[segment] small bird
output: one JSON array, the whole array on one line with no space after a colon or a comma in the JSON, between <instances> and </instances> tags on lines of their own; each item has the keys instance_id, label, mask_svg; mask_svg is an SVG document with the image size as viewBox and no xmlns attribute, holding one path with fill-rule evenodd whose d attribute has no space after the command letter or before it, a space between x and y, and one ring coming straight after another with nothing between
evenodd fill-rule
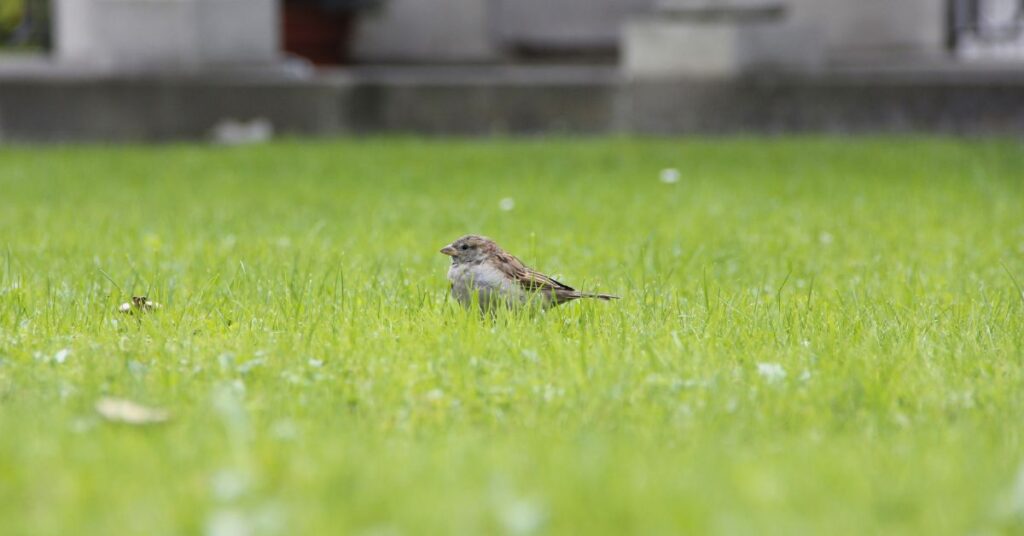
<instances>
[{"instance_id":1,"label":"small bird","mask_svg":"<svg viewBox=\"0 0 1024 536\"><path fill-rule=\"evenodd\" d=\"M529 268L519 259L505 251L493 241L485 237L476 235L465 235L441 249L440 253L450 256L453 260L448 273L452 296L465 307L470 307L475 296L481 309L492 309L498 306L517 306L530 303L534 300L545 308L554 306L580 298L595 298L603 300L619 299L618 296L578 291L546 275Z\"/></svg>"}]
</instances>

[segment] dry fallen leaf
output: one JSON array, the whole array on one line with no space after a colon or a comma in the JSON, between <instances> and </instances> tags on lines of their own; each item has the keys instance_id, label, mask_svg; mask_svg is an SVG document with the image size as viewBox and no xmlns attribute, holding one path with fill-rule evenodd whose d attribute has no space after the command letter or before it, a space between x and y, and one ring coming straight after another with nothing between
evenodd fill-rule
<instances>
[{"instance_id":1,"label":"dry fallen leaf","mask_svg":"<svg viewBox=\"0 0 1024 536\"><path fill-rule=\"evenodd\" d=\"M95 409L101 416L109 421L135 425L142 425L160 423L165 421L169 418L169 414L166 410L144 406L130 400L106 397L96 401Z\"/></svg>"}]
</instances>

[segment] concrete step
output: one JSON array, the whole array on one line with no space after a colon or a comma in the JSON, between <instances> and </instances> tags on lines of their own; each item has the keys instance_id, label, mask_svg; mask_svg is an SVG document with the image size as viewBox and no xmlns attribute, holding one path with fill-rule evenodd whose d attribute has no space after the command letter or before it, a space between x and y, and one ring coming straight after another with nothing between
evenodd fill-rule
<instances>
[{"instance_id":1,"label":"concrete step","mask_svg":"<svg viewBox=\"0 0 1024 536\"><path fill-rule=\"evenodd\" d=\"M257 125L261 134L315 136L378 134L476 135L553 135L759 133L812 132L847 133L916 132L956 134L1024 134L1024 73L1012 67L949 64L941 68L899 69L847 68L816 73L779 71L730 79L693 78L629 80L613 67L549 67L490 66L437 68L417 67L371 67L322 71L296 76L288 71L121 75L82 71L66 72L47 63L16 66L0 61L0 140L7 142L136 142L211 139L223 125Z\"/></svg>"}]
</instances>

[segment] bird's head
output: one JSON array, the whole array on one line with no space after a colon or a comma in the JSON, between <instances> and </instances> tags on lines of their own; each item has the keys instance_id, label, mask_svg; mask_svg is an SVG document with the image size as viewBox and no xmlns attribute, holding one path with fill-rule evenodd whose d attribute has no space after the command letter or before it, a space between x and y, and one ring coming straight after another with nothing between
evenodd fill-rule
<instances>
[{"instance_id":1,"label":"bird's head","mask_svg":"<svg viewBox=\"0 0 1024 536\"><path fill-rule=\"evenodd\" d=\"M491 255L499 250L497 244L491 240L485 237L477 235L466 235L454 241L440 250L441 253L452 257L454 263L479 263L486 259Z\"/></svg>"}]
</instances>

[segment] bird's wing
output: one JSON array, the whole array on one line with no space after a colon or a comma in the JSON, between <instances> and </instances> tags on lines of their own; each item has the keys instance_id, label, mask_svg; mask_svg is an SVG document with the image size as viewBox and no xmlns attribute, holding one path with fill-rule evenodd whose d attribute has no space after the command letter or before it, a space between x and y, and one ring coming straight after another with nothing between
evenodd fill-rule
<instances>
[{"instance_id":1,"label":"bird's wing","mask_svg":"<svg viewBox=\"0 0 1024 536\"><path fill-rule=\"evenodd\" d=\"M496 254L499 260L496 264L499 270L512 279L525 289L531 291L574 291L575 289L528 267L517 258L503 251Z\"/></svg>"}]
</instances>

